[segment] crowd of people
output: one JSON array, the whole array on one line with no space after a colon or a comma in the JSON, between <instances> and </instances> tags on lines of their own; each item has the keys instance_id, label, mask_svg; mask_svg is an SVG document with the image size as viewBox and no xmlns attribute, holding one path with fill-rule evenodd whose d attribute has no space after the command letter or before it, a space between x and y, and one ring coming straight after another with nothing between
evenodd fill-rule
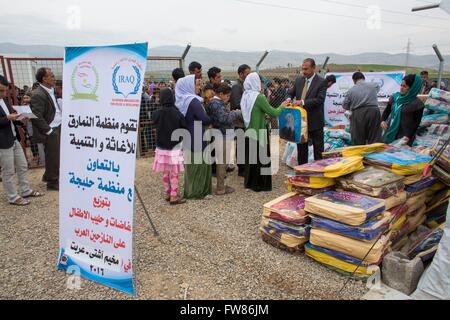
<instances>
[{"instance_id":1,"label":"crowd of people","mask_svg":"<svg viewBox=\"0 0 450 320\"><path fill-rule=\"evenodd\" d=\"M271 130L278 129L278 117L286 107L293 106L302 107L306 110L309 142L297 144L298 164L308 163L309 147L313 148L314 160L321 160L324 149L324 105L327 91L337 80L332 74L323 79L316 71L316 63L312 58L304 59L301 69L302 73L293 83L287 79L274 78L269 82L245 64L239 66L234 82L222 79L222 70L217 67L210 68L206 73L208 81L204 84L202 65L197 62L191 62L187 76L181 68L173 69L171 82L148 83L143 87L140 121L147 124L145 136L151 136L150 148L155 148L153 171L161 172L166 200L173 205L185 203L187 199L201 199L233 193L235 189L226 183L227 174L235 170L234 163L246 189L258 192L272 190L272 178L270 156ZM20 97L21 104L29 105L37 118L29 120L18 115L9 105L6 100L9 85L4 77L0 77L0 162L3 184L9 203L16 205L29 205L29 198L43 195L30 187L26 175L28 165L20 140L31 136L31 148L33 155L37 157L39 144L43 147L45 158L45 170L42 180L47 183L47 191L59 191L59 167L60 133L62 117L62 83L57 82L51 68L40 68L36 74L36 82L31 89L26 87ZM423 102L416 97L420 94L427 94L433 86L428 77L428 73L424 71L419 75L410 74L403 79L400 91L392 96L382 115L379 110L377 96L380 89L377 84L366 82L363 72L353 73L354 86L348 91L342 107L348 111L353 145L359 145L380 142L391 143L401 138L408 145L412 145L424 108ZM184 173L184 195L179 194L179 176ZM13 182L15 174L19 179L19 191ZM217 185L213 192L213 176L217 177ZM181 129L186 135L176 134Z\"/></svg>"}]
</instances>

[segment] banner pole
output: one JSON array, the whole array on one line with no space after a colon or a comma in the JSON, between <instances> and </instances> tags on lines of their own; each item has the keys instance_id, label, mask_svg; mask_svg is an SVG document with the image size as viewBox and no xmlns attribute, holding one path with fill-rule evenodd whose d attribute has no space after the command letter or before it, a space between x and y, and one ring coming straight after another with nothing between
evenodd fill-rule
<instances>
[{"instance_id":1,"label":"banner pole","mask_svg":"<svg viewBox=\"0 0 450 320\"><path fill-rule=\"evenodd\" d=\"M136 194L141 204L148 219L154 232L153 232L156 237L160 238L160 236L154 224L142 199L138 190L137 186L136 185L134 186Z\"/></svg>"}]
</instances>

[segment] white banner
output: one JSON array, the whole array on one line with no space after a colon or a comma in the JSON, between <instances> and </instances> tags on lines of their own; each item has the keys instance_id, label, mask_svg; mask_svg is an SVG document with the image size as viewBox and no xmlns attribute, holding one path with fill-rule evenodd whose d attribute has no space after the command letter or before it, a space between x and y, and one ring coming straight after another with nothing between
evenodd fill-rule
<instances>
[{"instance_id":1,"label":"white banner","mask_svg":"<svg viewBox=\"0 0 450 320\"><path fill-rule=\"evenodd\" d=\"M63 71L63 99L64 103L61 136L61 156L59 205L60 211L60 252L58 268L63 271L78 272L82 276L133 295L135 291L133 279L133 218L135 162L136 158L140 103L147 59L147 43L138 44L98 47L70 47L65 49L65 61Z\"/></svg>"},{"instance_id":2,"label":"white banner","mask_svg":"<svg viewBox=\"0 0 450 320\"><path fill-rule=\"evenodd\" d=\"M354 86L352 78L353 73L328 73L327 75L335 74L337 81L332 87L328 89L325 104L325 126L330 127L340 125L346 125L349 123L348 119L344 116L345 111L342 107L344 100L349 89ZM390 96L394 93L399 91L402 80L405 75L405 71L396 71L392 72L369 72L364 74L366 81L379 83L381 89L378 95L379 104L387 103Z\"/></svg>"}]
</instances>

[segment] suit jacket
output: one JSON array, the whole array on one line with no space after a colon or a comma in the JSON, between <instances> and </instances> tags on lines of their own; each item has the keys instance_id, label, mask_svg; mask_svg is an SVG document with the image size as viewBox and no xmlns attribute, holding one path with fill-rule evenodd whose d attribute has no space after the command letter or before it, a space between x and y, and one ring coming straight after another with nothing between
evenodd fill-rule
<instances>
[{"instance_id":1,"label":"suit jacket","mask_svg":"<svg viewBox=\"0 0 450 320\"><path fill-rule=\"evenodd\" d=\"M13 146L16 139L20 142L20 137L19 132L17 128L17 123L13 122L15 133L16 133L16 137L15 138L10 124L11 121L7 119L7 115L6 114L3 110L4 109L0 107L0 149L8 149L12 147ZM4 98L4 101L8 107L8 103Z\"/></svg>"},{"instance_id":2,"label":"suit jacket","mask_svg":"<svg viewBox=\"0 0 450 320\"><path fill-rule=\"evenodd\" d=\"M313 131L321 129L325 126L324 113L324 104L326 96L327 88L327 81L321 77L317 74L316 74L308 90L304 103L304 107L307 112L308 122L308 131ZM296 79L294 88L290 92L290 96L292 99L296 98L297 100L301 99L302 92L305 84L306 78L304 77L300 77Z\"/></svg>"},{"instance_id":3,"label":"suit jacket","mask_svg":"<svg viewBox=\"0 0 450 320\"><path fill-rule=\"evenodd\" d=\"M51 129L50 125L54 118L56 112L56 108L50 95L45 89L40 86L39 85L32 93L31 101L30 106L32 111L37 117L37 119L32 119L33 131L33 139L38 143L45 143L47 137L46 133L50 131Z\"/></svg>"}]
</instances>

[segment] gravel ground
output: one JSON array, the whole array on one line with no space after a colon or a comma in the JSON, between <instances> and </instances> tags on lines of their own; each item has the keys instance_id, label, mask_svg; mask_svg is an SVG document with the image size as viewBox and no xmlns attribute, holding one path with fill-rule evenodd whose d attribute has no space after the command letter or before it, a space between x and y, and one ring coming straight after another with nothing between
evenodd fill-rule
<instances>
[{"instance_id":1,"label":"gravel ground","mask_svg":"<svg viewBox=\"0 0 450 320\"><path fill-rule=\"evenodd\" d=\"M288 170L283 164L273 180L273 191L269 193L254 193L243 188L243 178L238 177L236 172L228 178L228 184L236 189L236 193L220 197L214 196L211 200L191 201L182 206L170 207L162 197L162 187L159 175L151 172L152 159L139 159L137 163L136 183L153 220L161 236L161 240L154 237L148 221L140 204L136 203L135 247L137 278L137 299L323 299L358 299L367 292L364 282L351 280L343 294L339 296L338 292L347 278L313 261L304 255L291 255L264 243L260 238L258 231L263 204L287 192L282 178ZM44 197L36 199L27 207L9 206L5 200L1 200L0 231L0 299L133 299L127 295L81 278L81 289L71 290L66 287L68 276L56 269L58 250L58 192L48 192ZM41 181L43 169L29 170L30 182L36 190L46 192L45 186Z\"/></svg>"}]
</instances>

